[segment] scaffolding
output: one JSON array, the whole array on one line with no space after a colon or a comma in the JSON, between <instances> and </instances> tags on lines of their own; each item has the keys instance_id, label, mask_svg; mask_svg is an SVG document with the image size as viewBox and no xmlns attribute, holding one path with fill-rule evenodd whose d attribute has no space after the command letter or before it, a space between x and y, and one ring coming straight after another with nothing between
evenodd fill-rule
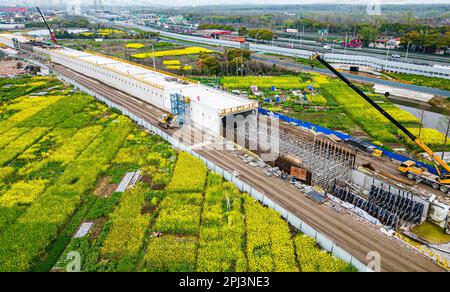
<instances>
[{"instance_id":1,"label":"scaffolding","mask_svg":"<svg viewBox=\"0 0 450 292\"><path fill-rule=\"evenodd\" d=\"M312 173L312 185L317 185L327 190L331 189L333 180L344 181L349 181L351 178L351 173L355 166L356 157L355 153L341 147L336 143L323 136L318 136L309 138L292 134L281 128L279 132L279 154L289 154L294 156L302 161L302 166ZM241 136L245 136L245 140L253 144L257 141L265 141L270 144L272 141L271 128L265 125L256 122L245 127L237 127L237 134Z\"/></svg>"},{"instance_id":2,"label":"scaffolding","mask_svg":"<svg viewBox=\"0 0 450 292\"><path fill-rule=\"evenodd\" d=\"M171 114L178 117L177 118L177 119L180 125L185 125L189 123L189 118L187 115L189 112L189 99L184 96L180 94L176 93L170 95L171 105Z\"/></svg>"}]
</instances>

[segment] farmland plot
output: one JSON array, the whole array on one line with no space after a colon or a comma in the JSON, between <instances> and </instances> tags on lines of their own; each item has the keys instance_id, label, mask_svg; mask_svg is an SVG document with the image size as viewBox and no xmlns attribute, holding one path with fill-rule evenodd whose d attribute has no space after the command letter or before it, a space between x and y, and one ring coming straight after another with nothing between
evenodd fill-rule
<instances>
[{"instance_id":1,"label":"farmland plot","mask_svg":"<svg viewBox=\"0 0 450 292\"><path fill-rule=\"evenodd\" d=\"M297 242L298 235L276 212L265 207L246 194L242 194L232 184L225 182L219 175L210 173L202 162L186 153L176 151L160 138L143 132L127 118L111 111L88 96L77 94L66 96L55 93L44 98L23 96L8 99L7 110L13 108L16 112L0 122L0 135L6 139L0 147L4 154L0 168L0 271L33 271L66 270L69 252L76 251L81 255L81 271L298 271L312 269L308 263L320 261L320 269L337 271L348 270L347 265L323 251L316 245L308 245L302 255L303 248ZM143 179L126 192L101 195L93 193L98 182L114 183L121 180L125 173L142 169ZM92 224L92 229L85 235L78 238L72 237L83 222Z\"/></svg>"},{"instance_id":2,"label":"farmland plot","mask_svg":"<svg viewBox=\"0 0 450 292\"><path fill-rule=\"evenodd\" d=\"M327 84L322 84L322 88L329 94L333 96L337 103L342 106L347 115L348 115L368 133L371 138L383 142L397 142L397 129L381 114L377 110L373 108L364 100L344 84L335 80ZM391 104L386 104L381 106L390 114L396 118L402 123L413 125L418 125L419 121L412 115Z\"/></svg>"}]
</instances>

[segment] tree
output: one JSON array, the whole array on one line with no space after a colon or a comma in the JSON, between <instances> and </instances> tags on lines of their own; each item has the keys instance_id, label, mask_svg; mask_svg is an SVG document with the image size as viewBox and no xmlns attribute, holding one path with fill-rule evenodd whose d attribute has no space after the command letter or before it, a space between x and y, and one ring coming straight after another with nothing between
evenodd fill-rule
<instances>
[{"instance_id":1,"label":"tree","mask_svg":"<svg viewBox=\"0 0 450 292\"><path fill-rule=\"evenodd\" d=\"M239 28L238 33L239 36L246 36L248 32L247 28L243 26Z\"/></svg>"},{"instance_id":2,"label":"tree","mask_svg":"<svg viewBox=\"0 0 450 292\"><path fill-rule=\"evenodd\" d=\"M273 40L274 36L274 34L271 30L265 29L261 29L260 31L259 29L259 34L258 38L263 40L267 40L268 41Z\"/></svg>"},{"instance_id":3,"label":"tree","mask_svg":"<svg viewBox=\"0 0 450 292\"><path fill-rule=\"evenodd\" d=\"M269 41L273 39L274 35L274 34L271 30L265 29L255 29L249 31L248 35L250 38L254 38L260 40L264 40Z\"/></svg>"},{"instance_id":4,"label":"tree","mask_svg":"<svg viewBox=\"0 0 450 292\"><path fill-rule=\"evenodd\" d=\"M403 36L401 39L401 44L406 45L409 43L412 45L417 46L421 46L423 41L423 37L419 32L415 31L411 31Z\"/></svg>"},{"instance_id":5,"label":"tree","mask_svg":"<svg viewBox=\"0 0 450 292\"><path fill-rule=\"evenodd\" d=\"M443 47L443 42L446 42L448 45L448 40L450 40L450 34L448 35L449 39L446 38L447 34L442 35L439 31L434 30L432 31L420 32L416 31L412 31L406 34L401 38L401 44L406 45L409 43L415 46L418 46L422 48L425 53L427 48L435 49Z\"/></svg>"},{"instance_id":6,"label":"tree","mask_svg":"<svg viewBox=\"0 0 450 292\"><path fill-rule=\"evenodd\" d=\"M363 25L359 30L359 35L361 39L362 40L363 40L365 45L367 46L369 43L373 43L377 39L379 32L377 28L372 26L367 25Z\"/></svg>"},{"instance_id":7,"label":"tree","mask_svg":"<svg viewBox=\"0 0 450 292\"><path fill-rule=\"evenodd\" d=\"M233 48L227 48L225 52L225 58L230 61L236 58L242 59L245 61L249 60L251 55L251 52L248 50Z\"/></svg>"},{"instance_id":8,"label":"tree","mask_svg":"<svg viewBox=\"0 0 450 292\"><path fill-rule=\"evenodd\" d=\"M441 48L449 48L450 46L450 32L446 32L443 36L439 38L438 43L438 47Z\"/></svg>"},{"instance_id":9,"label":"tree","mask_svg":"<svg viewBox=\"0 0 450 292\"><path fill-rule=\"evenodd\" d=\"M219 62L215 56L211 54L203 53L201 53L199 57L198 66L202 72L203 73L209 75L213 74L217 74L219 72L220 66Z\"/></svg>"},{"instance_id":10,"label":"tree","mask_svg":"<svg viewBox=\"0 0 450 292\"><path fill-rule=\"evenodd\" d=\"M198 27L199 30L205 30L209 29L222 30L235 31L235 29L233 26L229 25L219 24L214 24L206 23L204 24L200 24Z\"/></svg>"},{"instance_id":11,"label":"tree","mask_svg":"<svg viewBox=\"0 0 450 292\"><path fill-rule=\"evenodd\" d=\"M446 151L447 147L446 148L447 145L448 137L450 133L450 117L448 116L443 115L439 120L437 125L437 129L444 133L444 137L445 137L443 142L442 153L441 159L444 159L444 152Z\"/></svg>"},{"instance_id":12,"label":"tree","mask_svg":"<svg viewBox=\"0 0 450 292\"><path fill-rule=\"evenodd\" d=\"M139 31L138 38L141 39L150 39L154 38L158 39L160 35L160 33L158 32L153 32L141 31L140 33Z\"/></svg>"}]
</instances>

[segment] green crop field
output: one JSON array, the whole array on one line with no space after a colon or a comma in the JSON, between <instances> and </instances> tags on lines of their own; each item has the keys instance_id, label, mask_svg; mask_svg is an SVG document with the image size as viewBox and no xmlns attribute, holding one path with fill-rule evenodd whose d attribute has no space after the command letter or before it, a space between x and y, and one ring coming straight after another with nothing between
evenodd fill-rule
<instances>
[{"instance_id":1,"label":"green crop field","mask_svg":"<svg viewBox=\"0 0 450 292\"><path fill-rule=\"evenodd\" d=\"M416 85L428 87L441 89L445 90L450 91L450 80L441 78L429 77L417 75L408 74L400 73L384 73L387 75L395 79Z\"/></svg>"},{"instance_id":2,"label":"green crop field","mask_svg":"<svg viewBox=\"0 0 450 292\"><path fill-rule=\"evenodd\" d=\"M70 265L74 253L80 254L80 271L355 271L352 266L321 250L314 240L295 231L274 211L265 207L218 175L210 172L201 161L183 152L178 152L160 138L142 131L127 118L82 93L74 92L54 78L33 78L0 80L3 85L0 115L0 271L65 271ZM142 180L121 194L114 191L125 173L139 169L143 172ZM92 229L84 236L75 239L74 235L83 221L93 223ZM30 96L29 93L47 91L41 96Z\"/></svg>"},{"instance_id":3,"label":"green crop field","mask_svg":"<svg viewBox=\"0 0 450 292\"><path fill-rule=\"evenodd\" d=\"M257 86L261 89L265 89L270 88L273 86L280 89L301 89L307 86L300 77L294 76L256 76L234 77L221 77L221 83L224 88L229 89L249 89L251 85Z\"/></svg>"},{"instance_id":4,"label":"green crop field","mask_svg":"<svg viewBox=\"0 0 450 292\"><path fill-rule=\"evenodd\" d=\"M398 140L397 133L397 129L381 114L377 110L373 108L363 99L344 84L344 83L337 80L333 80L328 83L322 85L321 89L333 97L336 102L341 106L346 114L356 123L373 139L383 142L395 142ZM419 126L419 121L416 117L392 104L391 103L381 104L384 109L398 120L401 124L412 126Z\"/></svg>"}]
</instances>

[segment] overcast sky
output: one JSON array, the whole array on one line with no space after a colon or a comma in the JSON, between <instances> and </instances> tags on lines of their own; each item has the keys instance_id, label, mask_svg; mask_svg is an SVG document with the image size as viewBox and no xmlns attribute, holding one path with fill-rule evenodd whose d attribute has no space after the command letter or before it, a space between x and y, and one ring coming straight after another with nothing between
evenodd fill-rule
<instances>
[{"instance_id":1,"label":"overcast sky","mask_svg":"<svg viewBox=\"0 0 450 292\"><path fill-rule=\"evenodd\" d=\"M245 1L239 0L172 0L168 2L167 0L154 0L150 3L156 3L170 6L175 4L188 5L225 4L289 4L304 4L327 3L352 4L367 4L375 1L367 0L302 0L249 0ZM428 3L443 3L450 4L450 0L384 0L378 0L383 4L412 4L416 3L419 4Z\"/></svg>"},{"instance_id":2,"label":"overcast sky","mask_svg":"<svg viewBox=\"0 0 450 292\"><path fill-rule=\"evenodd\" d=\"M200 5L223 4L303 4L326 3L335 3L358 4L366 4L374 0L248 0L244 1L240 0L173 0L169 1L165 0L141 0L140 3L151 3L170 6L173 5ZM408 3L408 4L415 3L421 4L426 3L446 3L450 4L450 0L379 0L382 4L393 3L397 4ZM93 2L93 0L80 0L86 2ZM107 1L109 0L102 0Z\"/></svg>"},{"instance_id":3,"label":"overcast sky","mask_svg":"<svg viewBox=\"0 0 450 292\"><path fill-rule=\"evenodd\" d=\"M218 5L223 4L308 4L327 3L331 4L335 3L344 4L369 4L367 3L378 1L382 4L429 4L433 3L450 4L450 0L243 0L176 0L141 0L137 1L133 0L102 0L103 4L118 3L136 3L148 5L178 6L193 5L209 5L214 4ZM41 5L42 2L50 4L55 3L68 3L74 1L81 1L82 4L93 4L95 0L0 0L0 4L18 4L18 5L26 3L33 4L39 3Z\"/></svg>"}]
</instances>

